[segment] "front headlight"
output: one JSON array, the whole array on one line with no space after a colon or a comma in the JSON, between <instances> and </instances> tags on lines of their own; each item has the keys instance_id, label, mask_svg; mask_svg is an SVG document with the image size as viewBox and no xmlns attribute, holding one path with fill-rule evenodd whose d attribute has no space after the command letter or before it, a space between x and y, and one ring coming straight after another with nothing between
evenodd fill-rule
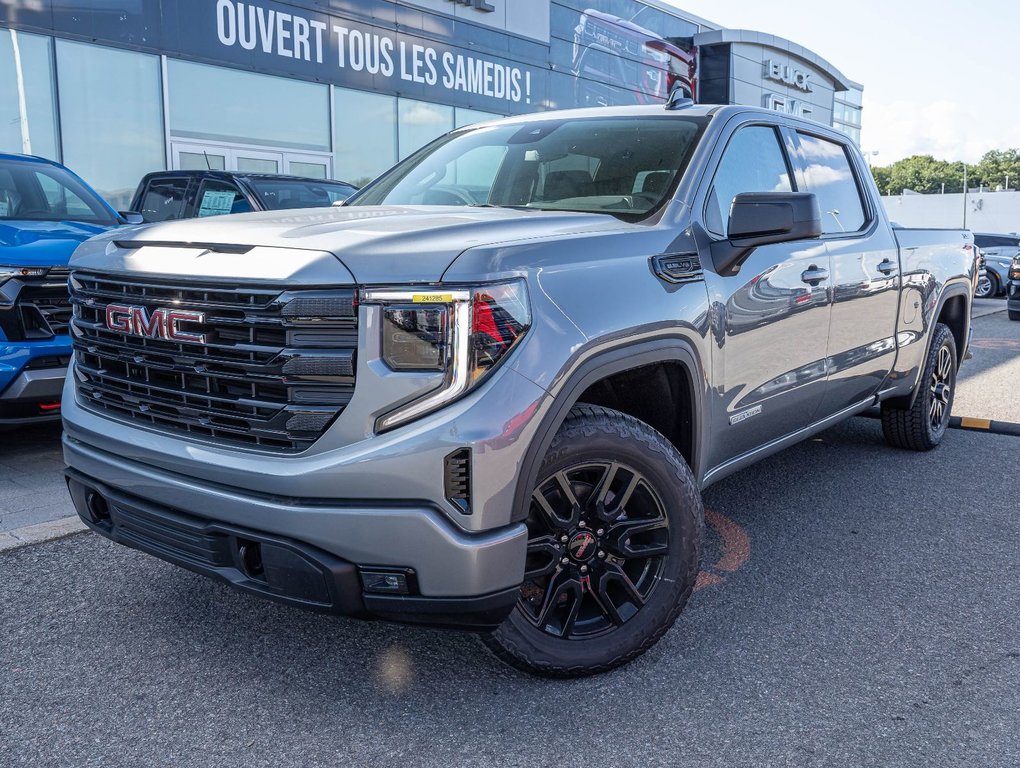
<instances>
[{"instance_id":1,"label":"front headlight","mask_svg":"<svg viewBox=\"0 0 1020 768\"><path fill-rule=\"evenodd\" d=\"M531 317L526 285L521 279L477 287L443 287L432 291L408 289L365 289L360 292L360 303L381 305L382 361L394 372L443 372L444 376L441 386L379 418L375 430L383 432L437 410L463 395L475 386L509 353L530 327Z\"/></svg>"},{"instance_id":2,"label":"front headlight","mask_svg":"<svg viewBox=\"0 0 1020 768\"><path fill-rule=\"evenodd\" d=\"M44 276L48 271L49 267L34 267L8 266L0 265L0 284L11 278L18 277L35 277Z\"/></svg>"}]
</instances>

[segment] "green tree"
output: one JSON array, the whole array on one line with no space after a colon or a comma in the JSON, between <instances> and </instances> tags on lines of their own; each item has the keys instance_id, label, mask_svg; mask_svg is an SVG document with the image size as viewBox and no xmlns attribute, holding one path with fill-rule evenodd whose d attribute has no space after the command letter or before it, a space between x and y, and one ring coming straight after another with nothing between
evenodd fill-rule
<instances>
[{"instance_id":1,"label":"green tree","mask_svg":"<svg viewBox=\"0 0 1020 768\"><path fill-rule=\"evenodd\" d=\"M911 190L918 193L932 194L944 192L949 193L963 191L964 163L939 160L930 155L915 155L898 161L889 166L871 169L873 174L883 194L900 194L905 190ZM968 187L974 186L974 166L967 166Z\"/></svg>"},{"instance_id":2,"label":"green tree","mask_svg":"<svg viewBox=\"0 0 1020 768\"><path fill-rule=\"evenodd\" d=\"M999 187L1013 189L1020 189L1020 149L1015 148L1003 150L993 150L985 153L974 169L975 181L971 186L981 185L993 190Z\"/></svg>"}]
</instances>

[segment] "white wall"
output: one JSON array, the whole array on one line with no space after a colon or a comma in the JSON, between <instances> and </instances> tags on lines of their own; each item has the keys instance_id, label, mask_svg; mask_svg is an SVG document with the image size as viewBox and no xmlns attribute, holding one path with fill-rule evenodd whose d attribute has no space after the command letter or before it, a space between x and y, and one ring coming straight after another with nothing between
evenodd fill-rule
<instances>
[{"instance_id":1,"label":"white wall","mask_svg":"<svg viewBox=\"0 0 1020 768\"><path fill-rule=\"evenodd\" d=\"M964 195L960 193L946 194L884 196L882 199L891 220L905 227L964 227ZM966 228L973 231L993 233L1005 233L1020 232L1020 191L1000 192L968 193L966 197Z\"/></svg>"}]
</instances>

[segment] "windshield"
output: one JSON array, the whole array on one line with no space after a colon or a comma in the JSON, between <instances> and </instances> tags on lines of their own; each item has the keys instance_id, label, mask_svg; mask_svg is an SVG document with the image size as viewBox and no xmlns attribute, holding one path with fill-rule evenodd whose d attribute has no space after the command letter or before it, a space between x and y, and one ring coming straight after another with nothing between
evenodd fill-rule
<instances>
[{"instance_id":1,"label":"windshield","mask_svg":"<svg viewBox=\"0 0 1020 768\"><path fill-rule=\"evenodd\" d=\"M95 194L64 169L46 164L13 160L0 160L0 220L76 221L108 225L116 223L112 213Z\"/></svg>"},{"instance_id":2,"label":"windshield","mask_svg":"<svg viewBox=\"0 0 1020 768\"><path fill-rule=\"evenodd\" d=\"M262 201L266 209L271 210L317 207L328 207L335 203L344 201L358 189L354 186L338 182L304 180L300 179L283 179L247 178L248 182Z\"/></svg>"},{"instance_id":3,"label":"windshield","mask_svg":"<svg viewBox=\"0 0 1020 768\"><path fill-rule=\"evenodd\" d=\"M641 219L661 206L675 187L708 120L703 118L660 115L647 117L579 118L490 125L449 134L404 161L352 199L350 205L408 205L501 206L609 214L628 220Z\"/></svg>"}]
</instances>

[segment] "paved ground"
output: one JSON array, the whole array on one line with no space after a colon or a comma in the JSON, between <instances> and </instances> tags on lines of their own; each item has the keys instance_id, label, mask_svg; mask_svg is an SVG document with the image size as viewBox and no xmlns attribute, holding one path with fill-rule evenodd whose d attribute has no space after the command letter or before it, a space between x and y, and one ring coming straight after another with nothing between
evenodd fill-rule
<instances>
[{"instance_id":1,"label":"paved ground","mask_svg":"<svg viewBox=\"0 0 1020 768\"><path fill-rule=\"evenodd\" d=\"M256 600L89 534L0 553L0 764L47 766L236 766L403 765L1017 766L1020 762L1020 525L1015 478L1020 438L954 430L933 454L904 453L884 447L877 421L857 418L727 479L705 493L714 522L706 560L711 572L677 625L651 653L621 671L582 681L549 683L500 666L471 636L318 616ZM1016 390L1016 351L999 344L976 349L958 402L987 413L955 413L1004 419ZM59 456L41 433L0 449L2 505L34 483L57 503L49 472ZM978 340L1020 340L1020 326L995 313L974 323Z\"/></svg>"}]
</instances>

